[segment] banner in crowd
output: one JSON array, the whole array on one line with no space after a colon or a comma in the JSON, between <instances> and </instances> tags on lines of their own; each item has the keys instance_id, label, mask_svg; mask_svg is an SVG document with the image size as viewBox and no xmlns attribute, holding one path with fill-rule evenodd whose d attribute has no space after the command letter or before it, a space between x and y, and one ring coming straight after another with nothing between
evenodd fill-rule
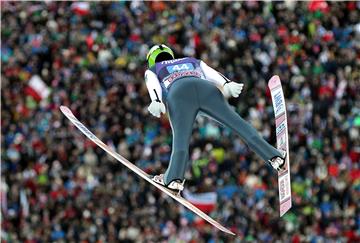
<instances>
[{"instance_id":1,"label":"banner in crowd","mask_svg":"<svg viewBox=\"0 0 360 243\"><path fill-rule=\"evenodd\" d=\"M45 83L38 75L35 75L31 77L25 91L26 94L31 96L38 102L40 102L42 100L47 98L50 94L50 89Z\"/></svg>"},{"instance_id":2,"label":"banner in crowd","mask_svg":"<svg viewBox=\"0 0 360 243\"><path fill-rule=\"evenodd\" d=\"M90 6L89 2L74 2L73 4L72 2L71 8L74 13L78 15L83 16L89 14L90 10Z\"/></svg>"},{"instance_id":3,"label":"banner in crowd","mask_svg":"<svg viewBox=\"0 0 360 243\"><path fill-rule=\"evenodd\" d=\"M208 213L214 210L216 205L217 199L217 194L216 192L196 193L189 193L191 192L185 190L183 194L185 199L186 199L192 203L194 205L201 210L206 213Z\"/></svg>"}]
</instances>

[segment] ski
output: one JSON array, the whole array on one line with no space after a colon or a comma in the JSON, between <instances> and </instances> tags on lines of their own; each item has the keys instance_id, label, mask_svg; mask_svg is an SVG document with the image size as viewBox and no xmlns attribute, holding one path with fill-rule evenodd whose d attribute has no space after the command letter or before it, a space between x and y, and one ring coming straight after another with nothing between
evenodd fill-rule
<instances>
[{"instance_id":1,"label":"ski","mask_svg":"<svg viewBox=\"0 0 360 243\"><path fill-rule=\"evenodd\" d=\"M69 108L65 106L61 106L60 109L63 114L87 137L93 142L100 147L110 155L129 169L148 182L172 198L184 206L203 219L218 229L222 231L231 235L236 235L206 214L188 201L180 195L179 195L168 189L158 184L151 179L151 176L123 157L108 146L104 143L98 138L74 116L72 112Z\"/></svg>"},{"instance_id":2,"label":"ski","mask_svg":"<svg viewBox=\"0 0 360 243\"><path fill-rule=\"evenodd\" d=\"M271 94L274 111L276 127L276 132L277 148L286 151L287 153L285 164L285 171L281 172L282 173L278 172L278 187L279 195L280 213L280 217L284 215L292 206L291 195L290 167L289 158L288 128L287 119L285 100L281 83L279 76L275 75L269 80L268 84Z\"/></svg>"}]
</instances>

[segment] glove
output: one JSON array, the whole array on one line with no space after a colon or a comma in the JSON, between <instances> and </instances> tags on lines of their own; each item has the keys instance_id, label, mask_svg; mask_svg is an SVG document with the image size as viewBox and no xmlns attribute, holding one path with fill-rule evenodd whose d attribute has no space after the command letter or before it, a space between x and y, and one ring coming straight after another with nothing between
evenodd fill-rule
<instances>
[{"instance_id":1,"label":"glove","mask_svg":"<svg viewBox=\"0 0 360 243\"><path fill-rule=\"evenodd\" d=\"M240 83L232 82L228 82L223 86L224 92L225 97L229 97L231 96L237 98L241 92L243 88L244 84Z\"/></svg>"},{"instance_id":2,"label":"glove","mask_svg":"<svg viewBox=\"0 0 360 243\"><path fill-rule=\"evenodd\" d=\"M166 109L164 103L163 103L160 101L153 100L149 106L148 107L148 111L154 116L159 118L161 114L162 113L166 114Z\"/></svg>"}]
</instances>

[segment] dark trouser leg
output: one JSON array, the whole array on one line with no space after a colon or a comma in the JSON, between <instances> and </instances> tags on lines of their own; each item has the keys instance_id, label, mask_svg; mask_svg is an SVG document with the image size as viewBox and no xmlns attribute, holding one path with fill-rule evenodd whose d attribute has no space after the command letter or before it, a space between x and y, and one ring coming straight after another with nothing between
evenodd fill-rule
<instances>
[{"instance_id":1,"label":"dark trouser leg","mask_svg":"<svg viewBox=\"0 0 360 243\"><path fill-rule=\"evenodd\" d=\"M223 96L219 89L212 85L200 85L200 83L197 87L202 90L200 98L200 109L204 112L213 117L236 132L247 144L253 151L266 161L276 156L281 156L280 152L263 139L255 129L247 122L238 115L230 106Z\"/></svg>"},{"instance_id":2,"label":"dark trouser leg","mask_svg":"<svg viewBox=\"0 0 360 243\"><path fill-rule=\"evenodd\" d=\"M186 90L179 90L179 92L171 92L175 90L173 90L169 93L168 100L168 111L169 117L171 124L173 136L172 152L169 166L164 175L165 184L168 184L172 181L178 179L183 180L188 163L189 159L188 152L190 139L192 132L193 123L196 117L198 110L198 104L196 95L193 88ZM175 88L181 89L180 85L171 88L177 89ZM177 82L183 82L182 80Z\"/></svg>"}]
</instances>

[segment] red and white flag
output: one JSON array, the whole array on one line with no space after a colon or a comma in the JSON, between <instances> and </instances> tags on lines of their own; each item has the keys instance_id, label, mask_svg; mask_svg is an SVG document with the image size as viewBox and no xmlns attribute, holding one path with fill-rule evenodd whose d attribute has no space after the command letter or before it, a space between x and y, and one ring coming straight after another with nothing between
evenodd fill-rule
<instances>
[{"instance_id":1,"label":"red and white flag","mask_svg":"<svg viewBox=\"0 0 360 243\"><path fill-rule=\"evenodd\" d=\"M75 14L82 16L89 14L90 10L90 6L89 2L74 2L73 4L72 2L71 8L74 13L75 11Z\"/></svg>"},{"instance_id":2,"label":"red and white flag","mask_svg":"<svg viewBox=\"0 0 360 243\"><path fill-rule=\"evenodd\" d=\"M217 196L216 192L198 193L191 193L187 191L184 191L184 198L186 199L194 205L201 210L206 213L213 211L216 205L217 200Z\"/></svg>"},{"instance_id":3,"label":"red and white flag","mask_svg":"<svg viewBox=\"0 0 360 243\"><path fill-rule=\"evenodd\" d=\"M35 100L39 102L44 99L48 97L50 93L50 89L49 88L38 75L35 75L31 77L27 86L25 89L26 96L27 95L28 95L32 96Z\"/></svg>"}]
</instances>

